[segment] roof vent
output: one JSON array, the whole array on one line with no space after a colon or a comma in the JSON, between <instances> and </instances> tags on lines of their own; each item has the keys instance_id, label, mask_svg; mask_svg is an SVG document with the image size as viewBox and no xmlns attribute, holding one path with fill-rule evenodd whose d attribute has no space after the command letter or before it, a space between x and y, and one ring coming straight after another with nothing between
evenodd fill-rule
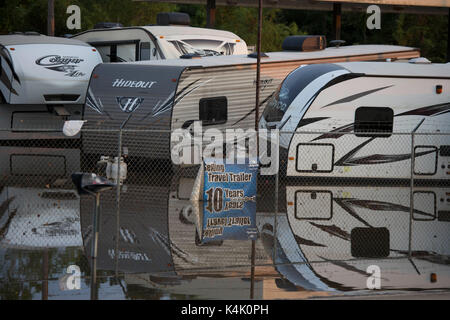
<instances>
[{"instance_id":1,"label":"roof vent","mask_svg":"<svg viewBox=\"0 0 450 320\"><path fill-rule=\"evenodd\" d=\"M183 59L198 59L202 57L200 54L196 53L188 53L181 55L180 58Z\"/></svg>"},{"instance_id":2,"label":"roof vent","mask_svg":"<svg viewBox=\"0 0 450 320\"><path fill-rule=\"evenodd\" d=\"M31 36L40 36L41 34L37 32L33 31L28 31L24 33L24 35Z\"/></svg>"},{"instance_id":3,"label":"roof vent","mask_svg":"<svg viewBox=\"0 0 450 320\"><path fill-rule=\"evenodd\" d=\"M334 47L339 48L340 46L345 44L347 42L344 40L332 40L331 42L330 40L330 45Z\"/></svg>"},{"instance_id":4,"label":"roof vent","mask_svg":"<svg viewBox=\"0 0 450 320\"><path fill-rule=\"evenodd\" d=\"M252 58L256 58L258 57L258 53L257 52L253 52L249 54L248 53L247 57ZM260 53L261 58L267 58L269 57L266 53L262 52L261 51L261 55Z\"/></svg>"},{"instance_id":5,"label":"roof vent","mask_svg":"<svg viewBox=\"0 0 450 320\"><path fill-rule=\"evenodd\" d=\"M418 57L420 58L415 58L411 59L408 61L409 63L418 64L431 64L431 61L426 58L422 57Z\"/></svg>"},{"instance_id":6,"label":"roof vent","mask_svg":"<svg viewBox=\"0 0 450 320\"><path fill-rule=\"evenodd\" d=\"M102 29L117 28L121 28L124 26L120 23L114 22L101 22L94 25L94 29Z\"/></svg>"},{"instance_id":7,"label":"roof vent","mask_svg":"<svg viewBox=\"0 0 450 320\"><path fill-rule=\"evenodd\" d=\"M285 38L282 44L282 49L285 51L313 51L322 50L326 48L326 37L321 35L315 36L301 36L295 35L297 36L289 36Z\"/></svg>"},{"instance_id":8,"label":"roof vent","mask_svg":"<svg viewBox=\"0 0 450 320\"><path fill-rule=\"evenodd\" d=\"M167 26L168 25L185 25L189 26L190 24L190 18L188 14L187 13L177 12L163 12L157 14L157 25Z\"/></svg>"}]
</instances>

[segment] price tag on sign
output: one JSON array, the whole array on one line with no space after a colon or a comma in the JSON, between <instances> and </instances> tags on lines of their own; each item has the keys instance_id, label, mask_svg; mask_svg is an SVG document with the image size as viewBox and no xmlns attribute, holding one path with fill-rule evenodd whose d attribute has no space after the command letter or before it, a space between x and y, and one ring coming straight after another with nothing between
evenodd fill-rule
<instances>
[{"instance_id":1,"label":"price tag on sign","mask_svg":"<svg viewBox=\"0 0 450 320\"><path fill-rule=\"evenodd\" d=\"M247 159L241 164L230 164L218 162L216 159L205 159L204 164L204 178L202 242L230 239L241 240L256 239L257 235L256 223L255 219L256 213L256 195L257 183L258 163L257 159Z\"/></svg>"}]
</instances>

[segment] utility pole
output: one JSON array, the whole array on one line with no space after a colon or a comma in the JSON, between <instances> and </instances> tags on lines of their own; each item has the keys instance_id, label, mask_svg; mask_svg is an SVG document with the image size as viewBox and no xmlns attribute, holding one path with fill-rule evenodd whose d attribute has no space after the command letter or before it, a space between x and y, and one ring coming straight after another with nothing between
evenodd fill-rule
<instances>
[{"instance_id":1,"label":"utility pole","mask_svg":"<svg viewBox=\"0 0 450 320\"><path fill-rule=\"evenodd\" d=\"M48 9L47 28L47 35L50 36L54 36L55 34L55 25L54 6L54 0L48 0Z\"/></svg>"},{"instance_id":2,"label":"utility pole","mask_svg":"<svg viewBox=\"0 0 450 320\"><path fill-rule=\"evenodd\" d=\"M450 62L450 9L449 7L448 14L448 28L447 45L447 62Z\"/></svg>"},{"instance_id":3,"label":"utility pole","mask_svg":"<svg viewBox=\"0 0 450 320\"><path fill-rule=\"evenodd\" d=\"M341 38L341 17L342 7L341 3L333 3L333 19L334 23L335 39L333 40L340 40Z\"/></svg>"},{"instance_id":4,"label":"utility pole","mask_svg":"<svg viewBox=\"0 0 450 320\"><path fill-rule=\"evenodd\" d=\"M257 47L257 59L256 82L255 122L256 139L257 147L257 154L259 158L259 137L258 133L259 111L260 89L260 80L261 58L261 42L262 20L262 0L259 0L258 15L258 24ZM254 299L255 281L255 269L256 247L256 240L252 240L251 253L251 278L250 295L250 299Z\"/></svg>"},{"instance_id":5,"label":"utility pole","mask_svg":"<svg viewBox=\"0 0 450 320\"><path fill-rule=\"evenodd\" d=\"M207 28L214 28L215 24L216 3L216 0L207 0L207 6L206 4L207 14Z\"/></svg>"}]
</instances>

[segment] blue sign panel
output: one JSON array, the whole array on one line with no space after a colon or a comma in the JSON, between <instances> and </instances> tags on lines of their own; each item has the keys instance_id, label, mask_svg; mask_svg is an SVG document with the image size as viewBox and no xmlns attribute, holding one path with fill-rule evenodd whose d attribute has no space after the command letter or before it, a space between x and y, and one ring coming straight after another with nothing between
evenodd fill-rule
<instances>
[{"instance_id":1,"label":"blue sign panel","mask_svg":"<svg viewBox=\"0 0 450 320\"><path fill-rule=\"evenodd\" d=\"M256 185L258 169L258 164L257 160L246 160L244 164L232 164L220 163L213 159L206 159L204 162L204 180L202 242L230 239L241 240L256 239L257 235L257 231L255 218L256 214Z\"/></svg>"}]
</instances>

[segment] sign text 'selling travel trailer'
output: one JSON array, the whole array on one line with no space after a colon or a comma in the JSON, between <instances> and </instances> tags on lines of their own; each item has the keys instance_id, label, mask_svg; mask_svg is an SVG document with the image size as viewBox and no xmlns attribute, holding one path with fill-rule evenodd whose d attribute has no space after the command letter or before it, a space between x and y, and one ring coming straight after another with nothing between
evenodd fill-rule
<instances>
[{"instance_id":1,"label":"sign text 'selling travel trailer'","mask_svg":"<svg viewBox=\"0 0 450 320\"><path fill-rule=\"evenodd\" d=\"M102 64L95 68L89 87L84 116L87 121L85 128L99 129L106 128L119 128L126 122L125 129L165 130L169 132L179 128L190 129L195 121L201 121L204 127L222 130L230 128L254 128L256 73L256 59L250 56L239 56L206 57L198 59L179 59L113 64ZM301 52L289 51L268 53L266 58L262 58L261 71L261 113L265 103L274 93L281 82L298 65L345 61L404 59L419 57L418 49L406 47L377 45L360 45L358 46L346 46L309 52ZM145 157L170 159L170 134L146 132L140 136L133 133L133 139L124 139L123 145L132 153ZM83 135L83 152L104 154L108 151L98 142L99 136L93 133Z\"/></svg>"},{"instance_id":2,"label":"sign text 'selling travel trailer'","mask_svg":"<svg viewBox=\"0 0 450 320\"><path fill-rule=\"evenodd\" d=\"M191 27L189 25L189 15L181 13L161 13L157 15L158 25L127 27L109 27L109 24L99 24L98 28L86 31L73 36L72 38L86 42L97 48L101 55L104 62L127 62L147 60L174 59L193 56L232 55L247 54L247 46L244 40L233 33L221 30Z\"/></svg>"},{"instance_id":3,"label":"sign text 'selling travel trailer'","mask_svg":"<svg viewBox=\"0 0 450 320\"><path fill-rule=\"evenodd\" d=\"M448 181L450 160L450 143L448 134L450 130L450 97L448 89L450 85L450 64L382 63L356 62L306 66L296 69L285 80L270 101L268 101L260 122L260 128L278 129L282 132L280 136L280 159L288 164L279 169L291 177L358 178L407 179L411 178L410 161L414 152L414 178L419 179ZM410 134L415 132L413 150ZM403 135L395 133L407 133Z\"/></svg>"},{"instance_id":4,"label":"sign text 'selling travel trailer'","mask_svg":"<svg viewBox=\"0 0 450 320\"><path fill-rule=\"evenodd\" d=\"M58 138L65 137L60 133L65 120L79 120L82 116L82 111L89 79L93 68L102 61L100 56L96 49L80 41L62 38L44 36L36 33L25 33L0 36L0 139L27 139Z\"/></svg>"}]
</instances>

